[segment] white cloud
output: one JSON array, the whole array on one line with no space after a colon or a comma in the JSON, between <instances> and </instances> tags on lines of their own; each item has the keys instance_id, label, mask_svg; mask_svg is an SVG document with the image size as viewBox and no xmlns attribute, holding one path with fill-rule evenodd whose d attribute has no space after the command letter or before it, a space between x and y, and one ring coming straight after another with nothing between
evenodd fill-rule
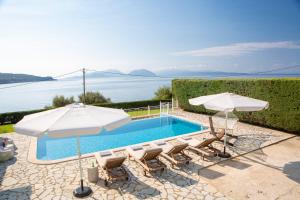
<instances>
[{"instance_id":1,"label":"white cloud","mask_svg":"<svg viewBox=\"0 0 300 200\"><path fill-rule=\"evenodd\" d=\"M196 50L177 52L171 54L174 55L181 56L185 55L189 56L208 57L229 56L236 56L248 54L256 51L260 51L270 49L300 49L300 44L290 41L281 41L277 42L259 42L237 43L231 44L224 46L218 46L206 48Z\"/></svg>"}]
</instances>

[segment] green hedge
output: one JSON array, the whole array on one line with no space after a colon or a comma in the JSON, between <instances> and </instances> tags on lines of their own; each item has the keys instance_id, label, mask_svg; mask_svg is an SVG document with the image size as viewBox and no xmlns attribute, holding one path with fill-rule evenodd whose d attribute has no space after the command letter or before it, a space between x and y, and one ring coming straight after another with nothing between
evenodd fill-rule
<instances>
[{"instance_id":1,"label":"green hedge","mask_svg":"<svg viewBox=\"0 0 300 200\"><path fill-rule=\"evenodd\" d=\"M199 96L219 93L224 92L230 92L263 100L268 101L270 105L267 110L255 112L235 112L241 121L245 122L295 133L300 131L300 78L280 78L276 79L236 79L214 80L188 79L176 79L172 81L172 89L174 96L178 99L180 107L185 110L200 113L212 114L213 112L207 110L201 106L193 106L188 103L188 99Z\"/></svg>"},{"instance_id":2,"label":"green hedge","mask_svg":"<svg viewBox=\"0 0 300 200\"><path fill-rule=\"evenodd\" d=\"M160 100L146 100L144 101L124 102L116 103L112 103L98 104L95 106L101 106L105 107L118 108L124 109L142 107L151 106L155 106L159 105ZM0 114L0 124L10 124L10 123L14 124L21 120L25 115L31 114L47 110L45 109L41 109L37 110L23 111L18 112L14 112L4 113Z\"/></svg>"},{"instance_id":3,"label":"green hedge","mask_svg":"<svg viewBox=\"0 0 300 200\"><path fill-rule=\"evenodd\" d=\"M31 114L47 110L45 109L41 109L37 110L23 111L18 112L14 112L4 113L0 114L0 124L14 124L21 120L25 115Z\"/></svg>"}]
</instances>

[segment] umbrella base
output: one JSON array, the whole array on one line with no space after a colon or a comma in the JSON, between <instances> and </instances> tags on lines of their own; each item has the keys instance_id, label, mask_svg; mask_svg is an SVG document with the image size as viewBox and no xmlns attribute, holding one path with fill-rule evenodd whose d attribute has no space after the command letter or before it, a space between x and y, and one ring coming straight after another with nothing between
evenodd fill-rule
<instances>
[{"instance_id":1,"label":"umbrella base","mask_svg":"<svg viewBox=\"0 0 300 200\"><path fill-rule=\"evenodd\" d=\"M92 193L92 191L90 187L84 186L83 189L83 191L81 187L76 188L73 192L73 195L78 198L82 198L88 196Z\"/></svg>"},{"instance_id":2,"label":"umbrella base","mask_svg":"<svg viewBox=\"0 0 300 200\"><path fill-rule=\"evenodd\" d=\"M232 156L228 153L226 152L222 152L218 154L219 157L224 158L229 158Z\"/></svg>"}]
</instances>

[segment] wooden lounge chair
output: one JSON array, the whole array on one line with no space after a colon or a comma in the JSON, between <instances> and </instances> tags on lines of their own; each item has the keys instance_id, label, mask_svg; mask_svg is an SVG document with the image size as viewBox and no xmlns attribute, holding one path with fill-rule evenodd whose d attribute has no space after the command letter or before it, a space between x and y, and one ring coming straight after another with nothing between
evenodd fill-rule
<instances>
[{"instance_id":1,"label":"wooden lounge chair","mask_svg":"<svg viewBox=\"0 0 300 200\"><path fill-rule=\"evenodd\" d=\"M224 129L220 129L222 130L218 132L216 132L213 124L212 118L213 117L209 116L209 122L211 131L210 133L217 138L219 139L217 140L223 143L225 141L221 138L223 138L224 135L222 133L223 131L225 135L225 131ZM227 133L226 135L232 137L232 138L236 138L238 137L231 134L229 134ZM230 145L231 146L233 146L233 143L231 143L227 141L226 143ZM222 137L220 137L221 135Z\"/></svg>"},{"instance_id":2,"label":"wooden lounge chair","mask_svg":"<svg viewBox=\"0 0 300 200\"><path fill-rule=\"evenodd\" d=\"M170 144L172 143L161 141L163 142L154 142L153 144L163 149L163 151L161 154L163 157L171 162L172 167L184 164L189 164L189 161L193 159L192 158L185 154L184 151L188 146L188 143L185 143L178 141L180 143L176 144Z\"/></svg>"},{"instance_id":3,"label":"wooden lounge chair","mask_svg":"<svg viewBox=\"0 0 300 200\"><path fill-rule=\"evenodd\" d=\"M147 149L141 146L132 146L127 148L127 152L129 153L129 157L133 157L135 161L139 163L144 169L144 175L147 175L147 172L151 173L152 172L159 171L163 172L166 167L166 165L160 161L158 157L161 153L163 148L151 147Z\"/></svg>"},{"instance_id":4,"label":"wooden lounge chair","mask_svg":"<svg viewBox=\"0 0 300 200\"><path fill-rule=\"evenodd\" d=\"M125 162L126 156L119 156L109 151L105 151L107 152L99 152L95 154L94 154L98 164L102 169L104 171L105 177L105 185L107 186L109 181L120 180L127 180L129 179L129 175L124 166L123 165L124 160Z\"/></svg>"},{"instance_id":5,"label":"wooden lounge chair","mask_svg":"<svg viewBox=\"0 0 300 200\"><path fill-rule=\"evenodd\" d=\"M180 138L181 141L187 143L188 143L188 145L187 149L193 151L202 155L202 159L204 159L205 156L209 157L216 156L220 153L220 150L217 149L212 146L212 143L218 141L224 136L225 132L225 130L223 130L214 137L212 138L206 139L202 141L192 137L184 137Z\"/></svg>"}]
</instances>

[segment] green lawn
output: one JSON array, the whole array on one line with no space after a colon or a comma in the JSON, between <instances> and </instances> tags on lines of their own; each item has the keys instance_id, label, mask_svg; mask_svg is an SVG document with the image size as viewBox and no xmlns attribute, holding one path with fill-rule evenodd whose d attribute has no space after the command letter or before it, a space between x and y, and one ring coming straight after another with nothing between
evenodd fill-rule
<instances>
[{"instance_id":1,"label":"green lawn","mask_svg":"<svg viewBox=\"0 0 300 200\"><path fill-rule=\"evenodd\" d=\"M13 124L9 124L7 125L0 125L0 134L3 133L7 133L14 132Z\"/></svg>"},{"instance_id":2,"label":"green lawn","mask_svg":"<svg viewBox=\"0 0 300 200\"><path fill-rule=\"evenodd\" d=\"M141 110L139 111L129 111L128 114L132 117L144 116L148 115L148 110ZM153 114L159 114L160 110L158 109L154 109L156 110L151 110L150 112L151 116Z\"/></svg>"}]
</instances>

